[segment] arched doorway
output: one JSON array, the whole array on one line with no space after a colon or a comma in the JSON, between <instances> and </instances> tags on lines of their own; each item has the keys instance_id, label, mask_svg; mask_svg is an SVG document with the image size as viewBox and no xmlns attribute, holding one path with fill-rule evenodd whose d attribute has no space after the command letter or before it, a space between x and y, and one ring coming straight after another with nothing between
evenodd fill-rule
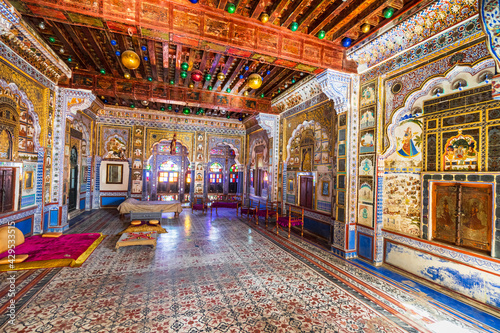
<instances>
[{"instance_id":1,"label":"arched doorway","mask_svg":"<svg viewBox=\"0 0 500 333\"><path fill-rule=\"evenodd\" d=\"M69 192L68 211L70 212L76 209L77 204L78 184L78 151L74 145L71 150L70 159L70 183Z\"/></svg>"},{"instance_id":2,"label":"arched doorway","mask_svg":"<svg viewBox=\"0 0 500 333\"><path fill-rule=\"evenodd\" d=\"M229 172L229 184L228 193L231 194L237 194L238 190L239 178L238 171L238 167L235 163L230 167Z\"/></svg>"},{"instance_id":3,"label":"arched doorway","mask_svg":"<svg viewBox=\"0 0 500 333\"><path fill-rule=\"evenodd\" d=\"M217 162L215 162L210 165L209 172L209 177L208 192L210 193L223 194L223 168L221 164Z\"/></svg>"},{"instance_id":4,"label":"arched doorway","mask_svg":"<svg viewBox=\"0 0 500 333\"><path fill-rule=\"evenodd\" d=\"M171 161L167 161L160 164L158 173L157 182L157 195L161 201L165 201L178 200L179 194L179 177L180 167L175 163Z\"/></svg>"}]
</instances>

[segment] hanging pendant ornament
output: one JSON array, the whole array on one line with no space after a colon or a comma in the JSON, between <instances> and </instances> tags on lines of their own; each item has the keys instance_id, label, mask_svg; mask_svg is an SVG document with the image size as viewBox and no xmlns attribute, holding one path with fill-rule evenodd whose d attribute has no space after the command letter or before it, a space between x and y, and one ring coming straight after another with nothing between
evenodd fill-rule
<instances>
[{"instance_id":1,"label":"hanging pendant ornament","mask_svg":"<svg viewBox=\"0 0 500 333\"><path fill-rule=\"evenodd\" d=\"M121 60L123 65L127 68L131 70L137 69L139 67L140 63L140 57L135 52L131 50L127 50L121 54Z\"/></svg>"},{"instance_id":2,"label":"hanging pendant ornament","mask_svg":"<svg viewBox=\"0 0 500 333\"><path fill-rule=\"evenodd\" d=\"M248 90L247 92L246 90L243 94L244 96L248 96L249 94Z\"/></svg>"},{"instance_id":3,"label":"hanging pendant ornament","mask_svg":"<svg viewBox=\"0 0 500 333\"><path fill-rule=\"evenodd\" d=\"M368 33L370 31L371 27L368 23L366 23L362 25L361 28L361 32L364 33Z\"/></svg>"},{"instance_id":4,"label":"hanging pendant ornament","mask_svg":"<svg viewBox=\"0 0 500 333\"><path fill-rule=\"evenodd\" d=\"M227 8L227 12L231 14L235 13L236 9L236 8L235 4L231 3L229 3Z\"/></svg>"},{"instance_id":5,"label":"hanging pendant ornament","mask_svg":"<svg viewBox=\"0 0 500 333\"><path fill-rule=\"evenodd\" d=\"M131 77L130 73L125 73L124 76L126 79L130 79Z\"/></svg>"},{"instance_id":6,"label":"hanging pendant ornament","mask_svg":"<svg viewBox=\"0 0 500 333\"><path fill-rule=\"evenodd\" d=\"M292 22L291 26L290 27L291 31L295 32L296 31L298 30L299 26L300 25L296 22Z\"/></svg>"},{"instance_id":7,"label":"hanging pendant ornament","mask_svg":"<svg viewBox=\"0 0 500 333\"><path fill-rule=\"evenodd\" d=\"M341 42L342 46L347 48L348 47L352 44L352 39L351 39L347 37L343 38Z\"/></svg>"},{"instance_id":8,"label":"hanging pendant ornament","mask_svg":"<svg viewBox=\"0 0 500 333\"><path fill-rule=\"evenodd\" d=\"M190 0L191 3L196 4L198 3L198 0Z\"/></svg>"},{"instance_id":9,"label":"hanging pendant ornament","mask_svg":"<svg viewBox=\"0 0 500 333\"><path fill-rule=\"evenodd\" d=\"M263 23L267 23L268 22L270 17L269 16L267 13L262 13L260 17L260 21Z\"/></svg>"},{"instance_id":10,"label":"hanging pendant ornament","mask_svg":"<svg viewBox=\"0 0 500 333\"><path fill-rule=\"evenodd\" d=\"M183 112L183 113L187 115L190 114L190 109L188 107L184 107Z\"/></svg>"},{"instance_id":11,"label":"hanging pendant ornament","mask_svg":"<svg viewBox=\"0 0 500 333\"><path fill-rule=\"evenodd\" d=\"M320 39L324 39L326 35L326 32L324 30L320 30L318 34L318 38Z\"/></svg>"},{"instance_id":12,"label":"hanging pendant ornament","mask_svg":"<svg viewBox=\"0 0 500 333\"><path fill-rule=\"evenodd\" d=\"M181 65L181 69L184 71L187 71L189 67L189 64L187 62L183 62Z\"/></svg>"},{"instance_id":13,"label":"hanging pendant ornament","mask_svg":"<svg viewBox=\"0 0 500 333\"><path fill-rule=\"evenodd\" d=\"M395 11L395 9L391 7L387 7L389 8L384 9L383 14L384 18L388 19L392 17Z\"/></svg>"},{"instance_id":14,"label":"hanging pendant ornament","mask_svg":"<svg viewBox=\"0 0 500 333\"><path fill-rule=\"evenodd\" d=\"M192 89L194 88L194 83L190 82L192 83L189 83L188 87Z\"/></svg>"},{"instance_id":15,"label":"hanging pendant ornament","mask_svg":"<svg viewBox=\"0 0 500 333\"><path fill-rule=\"evenodd\" d=\"M186 71L182 71L180 74L181 78L185 79L187 76L187 72Z\"/></svg>"},{"instance_id":16,"label":"hanging pendant ornament","mask_svg":"<svg viewBox=\"0 0 500 333\"><path fill-rule=\"evenodd\" d=\"M212 79L212 75L208 73L206 74L205 75L205 79L206 81L210 81Z\"/></svg>"},{"instance_id":17,"label":"hanging pendant ornament","mask_svg":"<svg viewBox=\"0 0 500 333\"><path fill-rule=\"evenodd\" d=\"M225 78L225 74L221 72L220 71L217 75L217 78L219 81L223 81Z\"/></svg>"},{"instance_id":18,"label":"hanging pendant ornament","mask_svg":"<svg viewBox=\"0 0 500 333\"><path fill-rule=\"evenodd\" d=\"M199 82L201 81L203 76L201 71L197 70L196 70L191 73L191 79L195 82Z\"/></svg>"},{"instance_id":19,"label":"hanging pendant ornament","mask_svg":"<svg viewBox=\"0 0 500 333\"><path fill-rule=\"evenodd\" d=\"M253 73L248 77L248 81L247 83L249 87L253 89L257 89L260 88L263 82L262 78L259 74L255 73Z\"/></svg>"}]
</instances>

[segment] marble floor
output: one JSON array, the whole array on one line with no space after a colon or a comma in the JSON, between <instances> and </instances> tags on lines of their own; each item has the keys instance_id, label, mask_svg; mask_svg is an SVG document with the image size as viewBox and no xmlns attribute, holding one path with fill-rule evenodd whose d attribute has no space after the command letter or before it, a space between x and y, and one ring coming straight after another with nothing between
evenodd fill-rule
<instances>
[{"instance_id":1,"label":"marble floor","mask_svg":"<svg viewBox=\"0 0 500 333\"><path fill-rule=\"evenodd\" d=\"M7 291L8 285L5 273L0 275L0 329L5 332L293 332L494 332L500 329L500 319L430 289L388 270L375 268L358 260L347 261L294 236L289 240L282 235L278 236L236 217L233 210L219 210L219 216L185 210L179 218L170 217L163 225L169 233L159 235L156 251L146 246L127 247L115 250L118 233L128 225L113 210L101 210L83 213L72 220L69 233L98 232L108 235L81 268L58 268L17 272L17 306L15 324L11 326L4 315L9 300Z\"/></svg>"}]
</instances>

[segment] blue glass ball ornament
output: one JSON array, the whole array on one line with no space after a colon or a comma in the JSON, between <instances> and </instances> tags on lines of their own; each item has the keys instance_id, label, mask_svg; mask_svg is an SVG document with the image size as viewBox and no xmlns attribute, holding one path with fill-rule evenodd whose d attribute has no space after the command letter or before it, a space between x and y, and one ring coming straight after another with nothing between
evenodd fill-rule
<instances>
[{"instance_id":1,"label":"blue glass ball ornament","mask_svg":"<svg viewBox=\"0 0 500 333\"><path fill-rule=\"evenodd\" d=\"M117 50L118 51L115 51L116 56L121 56L121 52Z\"/></svg>"},{"instance_id":2,"label":"blue glass ball ornament","mask_svg":"<svg viewBox=\"0 0 500 333\"><path fill-rule=\"evenodd\" d=\"M266 75L270 75L271 73L270 69L269 71L268 69L266 72Z\"/></svg>"},{"instance_id":3,"label":"blue glass ball ornament","mask_svg":"<svg viewBox=\"0 0 500 333\"><path fill-rule=\"evenodd\" d=\"M196 4L198 3L198 0L190 0L191 3Z\"/></svg>"},{"instance_id":4,"label":"blue glass ball ornament","mask_svg":"<svg viewBox=\"0 0 500 333\"><path fill-rule=\"evenodd\" d=\"M244 75L240 74L239 77L239 79L243 79L244 77Z\"/></svg>"},{"instance_id":5,"label":"blue glass ball ornament","mask_svg":"<svg viewBox=\"0 0 500 333\"><path fill-rule=\"evenodd\" d=\"M341 43L343 47L347 47L351 46L352 42L352 39L351 39L347 37L346 37L342 39Z\"/></svg>"},{"instance_id":6,"label":"blue glass ball ornament","mask_svg":"<svg viewBox=\"0 0 500 333\"><path fill-rule=\"evenodd\" d=\"M244 68L246 72L247 71L249 70L249 66L245 66Z\"/></svg>"},{"instance_id":7,"label":"blue glass ball ornament","mask_svg":"<svg viewBox=\"0 0 500 333\"><path fill-rule=\"evenodd\" d=\"M148 57L146 55L144 58L144 61L148 61Z\"/></svg>"},{"instance_id":8,"label":"blue glass ball ornament","mask_svg":"<svg viewBox=\"0 0 500 333\"><path fill-rule=\"evenodd\" d=\"M146 46L141 46L141 50L144 51L148 50L147 49Z\"/></svg>"},{"instance_id":9,"label":"blue glass ball ornament","mask_svg":"<svg viewBox=\"0 0 500 333\"><path fill-rule=\"evenodd\" d=\"M116 46L117 44L116 40L111 40L111 45Z\"/></svg>"}]
</instances>

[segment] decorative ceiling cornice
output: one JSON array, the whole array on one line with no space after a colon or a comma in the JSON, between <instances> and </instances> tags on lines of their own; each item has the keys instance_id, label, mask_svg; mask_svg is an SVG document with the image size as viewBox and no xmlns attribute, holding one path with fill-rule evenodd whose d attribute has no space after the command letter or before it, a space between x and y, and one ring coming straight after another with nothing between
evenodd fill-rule
<instances>
[{"instance_id":1,"label":"decorative ceiling cornice","mask_svg":"<svg viewBox=\"0 0 500 333\"><path fill-rule=\"evenodd\" d=\"M30 64L56 83L62 75L66 75L67 77L71 77L71 70L45 43L36 32L23 22L20 15L15 8L4 0L0 0L0 35L5 44Z\"/></svg>"}]
</instances>

